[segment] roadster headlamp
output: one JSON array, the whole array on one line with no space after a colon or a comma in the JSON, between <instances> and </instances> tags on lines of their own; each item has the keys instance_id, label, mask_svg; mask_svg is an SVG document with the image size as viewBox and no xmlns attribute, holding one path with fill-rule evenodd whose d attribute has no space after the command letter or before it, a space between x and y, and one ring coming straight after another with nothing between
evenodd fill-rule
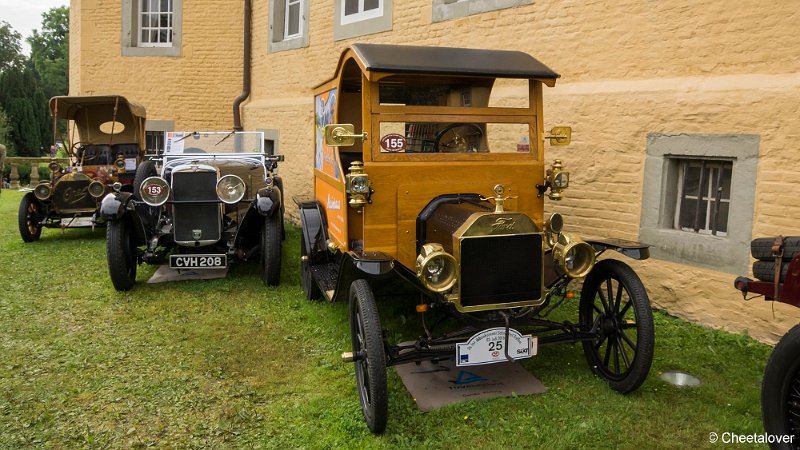
<instances>
[{"instance_id":1,"label":"roadster headlamp","mask_svg":"<svg viewBox=\"0 0 800 450\"><path fill-rule=\"evenodd\" d=\"M43 201L49 198L52 192L52 189L49 183L39 183L34 189L34 196L38 199Z\"/></svg>"},{"instance_id":2,"label":"roadster headlamp","mask_svg":"<svg viewBox=\"0 0 800 450\"><path fill-rule=\"evenodd\" d=\"M457 263L454 257L446 252L440 244L436 243L423 244L421 251L416 260L417 276L425 287L432 291L442 293L451 289L455 284L457 280Z\"/></svg>"},{"instance_id":3,"label":"roadster headlamp","mask_svg":"<svg viewBox=\"0 0 800 450\"><path fill-rule=\"evenodd\" d=\"M216 190L218 196L221 201L227 204L233 204L238 202L245 196L246 186L243 180L239 177L235 175L226 175L221 177L217 183Z\"/></svg>"},{"instance_id":4,"label":"roadster headlamp","mask_svg":"<svg viewBox=\"0 0 800 450\"><path fill-rule=\"evenodd\" d=\"M158 176L154 176L145 179L142 183L139 190L139 194L142 200L147 204L151 206L161 206L168 200L170 193L170 187L166 180Z\"/></svg>"},{"instance_id":5,"label":"roadster headlamp","mask_svg":"<svg viewBox=\"0 0 800 450\"><path fill-rule=\"evenodd\" d=\"M101 198L105 193L106 187L102 182L95 180L89 185L88 190L90 195L95 198Z\"/></svg>"},{"instance_id":6,"label":"roadster headlamp","mask_svg":"<svg viewBox=\"0 0 800 450\"><path fill-rule=\"evenodd\" d=\"M52 172L60 172L61 170L61 165L56 161L51 161L48 165L48 169Z\"/></svg>"}]
</instances>

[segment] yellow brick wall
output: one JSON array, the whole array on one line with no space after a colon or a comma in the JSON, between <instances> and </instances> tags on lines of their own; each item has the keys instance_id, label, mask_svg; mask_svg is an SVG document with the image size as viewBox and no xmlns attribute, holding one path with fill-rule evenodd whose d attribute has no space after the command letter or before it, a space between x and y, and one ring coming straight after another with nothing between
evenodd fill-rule
<instances>
[{"instance_id":1,"label":"yellow brick wall","mask_svg":"<svg viewBox=\"0 0 800 450\"><path fill-rule=\"evenodd\" d=\"M71 52L71 62L79 63L70 67L70 95L120 94L146 107L148 119L174 121L176 129L200 130L232 129L232 102L242 91L242 1L200 0L184 1L183 22L183 45L181 57L121 56L122 13L120 0L71 0L72 15L80 15L80 22L71 29L72 44L78 39L79 50Z\"/></svg>"},{"instance_id":2,"label":"yellow brick wall","mask_svg":"<svg viewBox=\"0 0 800 450\"><path fill-rule=\"evenodd\" d=\"M286 179L287 197L310 193L313 137L312 87L331 77L341 50L353 42L364 42L516 49L530 53L562 75L555 88L545 88L545 129L559 124L573 126L573 145L548 151L547 161L560 157L570 166L573 182L563 203L547 202L546 209L564 213L569 231L634 240L638 239L647 133L756 134L760 139L753 235L800 235L800 178L795 140L800 134L800 43L796 38L800 20L793 2L764 3L750 0L733 3L721 0L705 0L693 3L622 0L613 2L564 2L537 0L533 4L431 24L431 0L395 0L392 31L333 42L333 1L310 1L309 47L267 54L268 0L253 0L253 91L242 112L245 129L271 128L280 130L280 148L287 158L279 170ZM80 46L80 56L72 55L71 93L121 92L146 105L149 118L175 120L177 128L231 128L231 103L241 90L241 1L205 0L184 1L183 58L120 58L120 2L105 0L72 0L73 17L80 16L80 24L73 24L73 47ZM651 259L645 262L630 261L644 281L655 305L681 317L738 332L746 331L760 340L773 341L800 319L800 309L756 300L745 303L731 285L734 275Z\"/></svg>"}]
</instances>

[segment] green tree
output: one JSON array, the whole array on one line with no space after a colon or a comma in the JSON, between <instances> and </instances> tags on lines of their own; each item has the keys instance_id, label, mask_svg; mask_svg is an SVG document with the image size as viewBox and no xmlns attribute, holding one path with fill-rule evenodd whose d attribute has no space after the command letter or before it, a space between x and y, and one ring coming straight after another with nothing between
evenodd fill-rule
<instances>
[{"instance_id":1,"label":"green tree","mask_svg":"<svg viewBox=\"0 0 800 450\"><path fill-rule=\"evenodd\" d=\"M29 64L21 67L12 67L0 73L0 106L5 112L10 124L10 141L15 149L18 156L39 156L44 153L45 143L49 149L49 118L48 103L34 69Z\"/></svg>"},{"instance_id":2,"label":"green tree","mask_svg":"<svg viewBox=\"0 0 800 450\"><path fill-rule=\"evenodd\" d=\"M12 67L17 67L23 64L24 58L21 52L21 35L17 32L5 21L0 21L0 73Z\"/></svg>"},{"instance_id":3,"label":"green tree","mask_svg":"<svg viewBox=\"0 0 800 450\"><path fill-rule=\"evenodd\" d=\"M31 47L31 60L42 81L44 93L48 98L57 95L66 95L68 91L69 33L69 6L54 7L42 14L42 31L33 30L32 36L26 39Z\"/></svg>"},{"instance_id":4,"label":"green tree","mask_svg":"<svg viewBox=\"0 0 800 450\"><path fill-rule=\"evenodd\" d=\"M0 107L0 144L4 144L7 148L7 156L14 156L16 155L13 143L10 138L11 138L11 126L6 114L4 110Z\"/></svg>"}]
</instances>

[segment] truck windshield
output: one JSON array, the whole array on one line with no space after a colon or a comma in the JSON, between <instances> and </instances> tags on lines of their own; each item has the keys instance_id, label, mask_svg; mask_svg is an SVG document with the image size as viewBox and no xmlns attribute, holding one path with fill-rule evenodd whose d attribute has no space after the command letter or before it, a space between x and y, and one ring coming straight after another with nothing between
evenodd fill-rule
<instances>
[{"instance_id":1,"label":"truck windshield","mask_svg":"<svg viewBox=\"0 0 800 450\"><path fill-rule=\"evenodd\" d=\"M501 79L470 77L428 77L395 75L379 81L379 104L385 106L424 106L477 108L482 107L496 107L529 108L529 88L528 80L518 79Z\"/></svg>"},{"instance_id":2,"label":"truck windshield","mask_svg":"<svg viewBox=\"0 0 800 450\"><path fill-rule=\"evenodd\" d=\"M519 123L451 122L391 122L381 121L380 126L380 153L527 153L531 152L530 137L530 126L529 122Z\"/></svg>"}]
</instances>

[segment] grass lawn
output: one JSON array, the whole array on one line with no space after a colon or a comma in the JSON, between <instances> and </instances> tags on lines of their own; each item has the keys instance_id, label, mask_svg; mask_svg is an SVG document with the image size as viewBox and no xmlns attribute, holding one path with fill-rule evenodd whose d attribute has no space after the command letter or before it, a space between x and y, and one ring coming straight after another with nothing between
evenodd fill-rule
<instances>
[{"instance_id":1,"label":"grass lawn","mask_svg":"<svg viewBox=\"0 0 800 450\"><path fill-rule=\"evenodd\" d=\"M546 394L460 403L427 413L420 412L393 369L389 370L390 403L388 429L383 436L371 436L363 422L356 392L353 366L339 361L340 352L350 350L346 305L305 301L299 283L298 229L290 228L285 244L281 287L272 289L262 286L257 262L234 266L226 279L150 285L144 283L156 268L140 265L135 289L127 293L116 293L107 274L104 230L44 230L40 242L23 244L17 229L17 209L22 194L4 189L0 198L0 448L39 447L71 448L168 447L365 448L731 448L721 443L709 444L709 433L762 434L759 403L760 381L770 348L747 337L711 330L656 313L656 355L650 377L638 391L623 397L590 374L579 345L544 346L537 357L521 363L549 388ZM415 335L419 329L411 300L382 303L382 316L406 314L405 334ZM659 372L672 369L688 371L704 381L700 388L678 389L659 380ZM562 305L564 318L577 319L576 305Z\"/></svg>"}]
</instances>

